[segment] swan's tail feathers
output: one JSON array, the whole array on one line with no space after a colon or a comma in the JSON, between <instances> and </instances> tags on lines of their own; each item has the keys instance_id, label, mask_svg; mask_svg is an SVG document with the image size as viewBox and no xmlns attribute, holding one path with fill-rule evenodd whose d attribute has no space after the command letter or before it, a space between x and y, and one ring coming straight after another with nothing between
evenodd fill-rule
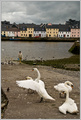
<instances>
[{"instance_id":1,"label":"swan's tail feathers","mask_svg":"<svg viewBox=\"0 0 81 120\"><path fill-rule=\"evenodd\" d=\"M53 100L55 101L55 99L50 96L47 92L45 88L42 88L41 91L41 96L46 99Z\"/></svg>"},{"instance_id":2,"label":"swan's tail feathers","mask_svg":"<svg viewBox=\"0 0 81 120\"><path fill-rule=\"evenodd\" d=\"M60 105L59 110L61 113L66 114L66 109L62 108L62 105L61 107Z\"/></svg>"},{"instance_id":3,"label":"swan's tail feathers","mask_svg":"<svg viewBox=\"0 0 81 120\"><path fill-rule=\"evenodd\" d=\"M48 97L50 98L46 98L54 101L56 100L50 96Z\"/></svg>"}]
</instances>

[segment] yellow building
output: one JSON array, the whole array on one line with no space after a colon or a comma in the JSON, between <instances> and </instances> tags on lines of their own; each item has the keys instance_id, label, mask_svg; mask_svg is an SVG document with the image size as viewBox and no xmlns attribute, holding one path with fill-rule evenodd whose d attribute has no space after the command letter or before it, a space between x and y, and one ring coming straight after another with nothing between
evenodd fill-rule
<instances>
[{"instance_id":1,"label":"yellow building","mask_svg":"<svg viewBox=\"0 0 81 120\"><path fill-rule=\"evenodd\" d=\"M49 37L58 37L59 27L58 25L46 25L46 36Z\"/></svg>"},{"instance_id":2,"label":"yellow building","mask_svg":"<svg viewBox=\"0 0 81 120\"><path fill-rule=\"evenodd\" d=\"M8 34L8 31L1 31L1 35L4 36L6 36L7 38Z\"/></svg>"},{"instance_id":3,"label":"yellow building","mask_svg":"<svg viewBox=\"0 0 81 120\"><path fill-rule=\"evenodd\" d=\"M20 36L23 37L27 37L27 31L25 30L20 30Z\"/></svg>"},{"instance_id":4,"label":"yellow building","mask_svg":"<svg viewBox=\"0 0 81 120\"><path fill-rule=\"evenodd\" d=\"M19 25L21 37L34 37L34 28L35 24L23 24Z\"/></svg>"},{"instance_id":5,"label":"yellow building","mask_svg":"<svg viewBox=\"0 0 81 120\"><path fill-rule=\"evenodd\" d=\"M1 27L1 35L4 36L8 36L8 33L7 26L3 25Z\"/></svg>"},{"instance_id":6,"label":"yellow building","mask_svg":"<svg viewBox=\"0 0 81 120\"><path fill-rule=\"evenodd\" d=\"M27 28L27 37L34 37L34 28L32 26L29 28Z\"/></svg>"}]
</instances>

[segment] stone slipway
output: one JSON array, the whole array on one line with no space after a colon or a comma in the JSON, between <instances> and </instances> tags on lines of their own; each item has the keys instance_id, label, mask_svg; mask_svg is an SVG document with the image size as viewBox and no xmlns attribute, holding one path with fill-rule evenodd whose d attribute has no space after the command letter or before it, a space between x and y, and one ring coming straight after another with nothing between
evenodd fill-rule
<instances>
[{"instance_id":1,"label":"stone slipway","mask_svg":"<svg viewBox=\"0 0 81 120\"><path fill-rule=\"evenodd\" d=\"M9 102L7 108L5 112L4 119L78 119L80 118L80 71L70 71L59 69L54 68L45 66L32 66L24 64L17 64L19 63L12 65L1 65L1 85L5 93L8 98ZM30 77L35 78L37 77L37 73L36 72L32 72L32 68L35 68L33 67L37 67L39 70L41 74L41 81L42 79L45 83L46 89L49 94L57 100L55 101L44 100L42 103L39 103L40 99L39 95L37 93L29 94L27 90L25 89L19 88L16 84L16 80L22 80L26 79L26 76L32 76ZM79 111L79 112L77 115L73 115L68 113L65 115L59 112L58 108L65 100L65 98L59 98L59 95L57 91L55 91L53 86L59 83L64 82L67 80L70 80L74 85L73 91L70 93L70 97L75 100L75 101L77 104ZM8 86L10 88L9 93L7 90Z\"/></svg>"}]
</instances>

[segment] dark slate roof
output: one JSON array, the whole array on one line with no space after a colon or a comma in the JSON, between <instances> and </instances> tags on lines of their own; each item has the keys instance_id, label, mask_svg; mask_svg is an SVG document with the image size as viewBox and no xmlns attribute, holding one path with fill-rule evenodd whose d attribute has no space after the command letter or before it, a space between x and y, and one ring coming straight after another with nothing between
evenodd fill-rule
<instances>
[{"instance_id":1,"label":"dark slate roof","mask_svg":"<svg viewBox=\"0 0 81 120\"><path fill-rule=\"evenodd\" d=\"M25 27L28 28L34 28L34 27L36 24L31 23L33 24L28 24L22 23L24 24L20 24L18 25L20 29L21 28Z\"/></svg>"},{"instance_id":2,"label":"dark slate roof","mask_svg":"<svg viewBox=\"0 0 81 120\"><path fill-rule=\"evenodd\" d=\"M6 30L11 31L21 31L17 28L9 28Z\"/></svg>"},{"instance_id":3,"label":"dark slate roof","mask_svg":"<svg viewBox=\"0 0 81 120\"><path fill-rule=\"evenodd\" d=\"M36 24L31 23L33 24L29 24L21 23L23 24L19 24L18 27L21 31L26 31L28 27L29 28L34 28L34 27Z\"/></svg>"},{"instance_id":4,"label":"dark slate roof","mask_svg":"<svg viewBox=\"0 0 81 120\"><path fill-rule=\"evenodd\" d=\"M80 29L80 25L76 25L78 24L71 26L71 29Z\"/></svg>"},{"instance_id":5,"label":"dark slate roof","mask_svg":"<svg viewBox=\"0 0 81 120\"><path fill-rule=\"evenodd\" d=\"M36 24L32 24L34 23L30 24L27 24L27 28L34 28Z\"/></svg>"},{"instance_id":6,"label":"dark slate roof","mask_svg":"<svg viewBox=\"0 0 81 120\"><path fill-rule=\"evenodd\" d=\"M1 31L7 31L8 27L7 25L1 25Z\"/></svg>"},{"instance_id":7,"label":"dark slate roof","mask_svg":"<svg viewBox=\"0 0 81 120\"><path fill-rule=\"evenodd\" d=\"M43 26L44 27L40 27L40 25L36 25L34 28L34 31L46 31L45 27Z\"/></svg>"},{"instance_id":8,"label":"dark slate roof","mask_svg":"<svg viewBox=\"0 0 81 120\"><path fill-rule=\"evenodd\" d=\"M70 31L70 29L69 25L61 24L59 24L59 31Z\"/></svg>"},{"instance_id":9,"label":"dark slate roof","mask_svg":"<svg viewBox=\"0 0 81 120\"><path fill-rule=\"evenodd\" d=\"M1 31L8 31L7 28L1 27Z\"/></svg>"},{"instance_id":10,"label":"dark slate roof","mask_svg":"<svg viewBox=\"0 0 81 120\"><path fill-rule=\"evenodd\" d=\"M23 26L25 27L22 27L18 28L22 31L26 31L27 29L27 27Z\"/></svg>"}]
</instances>

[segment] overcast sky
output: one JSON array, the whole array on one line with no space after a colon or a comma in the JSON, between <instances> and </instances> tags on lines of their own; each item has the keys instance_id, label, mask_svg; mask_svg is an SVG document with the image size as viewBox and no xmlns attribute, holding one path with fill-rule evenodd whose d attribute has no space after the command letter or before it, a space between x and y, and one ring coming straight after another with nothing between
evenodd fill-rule
<instances>
[{"instance_id":1,"label":"overcast sky","mask_svg":"<svg viewBox=\"0 0 81 120\"><path fill-rule=\"evenodd\" d=\"M15 23L13 22L20 23L33 23L37 24L44 23L64 23L68 20L71 19L80 20L80 2L78 1L35 1L31 2L33 1L27 2L28 1L18 2L10 2L4 1L3 3L2 1L1 7L2 13L1 11L2 17L2 21L6 20L9 21L11 22L9 23Z\"/></svg>"}]
</instances>

